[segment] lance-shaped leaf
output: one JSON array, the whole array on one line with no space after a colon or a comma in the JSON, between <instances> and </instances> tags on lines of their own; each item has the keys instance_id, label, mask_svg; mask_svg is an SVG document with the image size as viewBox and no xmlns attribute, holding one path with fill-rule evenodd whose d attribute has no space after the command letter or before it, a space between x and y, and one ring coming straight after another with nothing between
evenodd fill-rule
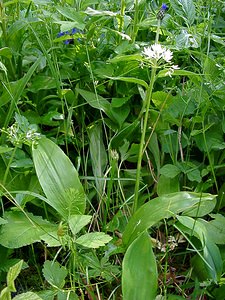
<instances>
[{"instance_id":1,"label":"lance-shaped leaf","mask_svg":"<svg viewBox=\"0 0 225 300\"><path fill-rule=\"evenodd\" d=\"M46 202L55 209L61 216L67 220L69 216L76 214L83 214L85 210L86 201L84 191L80 181L78 175L77 171L69 159L65 154L55 143L45 137L39 140L37 147L33 147L33 158L36 171L39 181L46 196L47 197Z\"/></svg>"},{"instance_id":2,"label":"lance-shaped leaf","mask_svg":"<svg viewBox=\"0 0 225 300\"><path fill-rule=\"evenodd\" d=\"M209 194L202 194L183 192L176 192L178 193L173 193L156 198L148 202L139 208L134 214L129 221L123 234L123 241L125 248L139 235L148 228L154 225L163 219L172 217L179 213L187 211L187 215L193 216L193 212L195 212L195 216L201 216L208 213L212 210L215 205L215 200L216 196ZM207 206L210 209L206 210ZM208 206L205 204L208 203Z\"/></svg>"},{"instance_id":3,"label":"lance-shaped leaf","mask_svg":"<svg viewBox=\"0 0 225 300\"><path fill-rule=\"evenodd\" d=\"M155 299L156 294L157 290L157 284L158 276L156 262L154 254L152 248L150 236L148 234L145 230L141 235L134 240L128 248L125 254L123 262L122 271L122 282L123 300L135 300L137 299L142 300L151 299Z\"/></svg>"},{"instance_id":4,"label":"lance-shaped leaf","mask_svg":"<svg viewBox=\"0 0 225 300\"><path fill-rule=\"evenodd\" d=\"M207 228L204 223L198 220L196 220L190 217L184 216L177 216L177 218L182 225L188 228L191 233L199 239L202 245L204 262L209 272L209 276L216 282L220 279L222 271L223 264L219 249L213 241L209 233L207 232Z\"/></svg>"}]
</instances>

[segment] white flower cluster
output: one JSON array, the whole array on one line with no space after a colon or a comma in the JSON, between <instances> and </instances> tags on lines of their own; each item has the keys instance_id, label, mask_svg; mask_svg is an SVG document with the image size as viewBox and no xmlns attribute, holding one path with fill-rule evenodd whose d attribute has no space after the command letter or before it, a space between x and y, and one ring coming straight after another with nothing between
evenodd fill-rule
<instances>
[{"instance_id":1,"label":"white flower cluster","mask_svg":"<svg viewBox=\"0 0 225 300\"><path fill-rule=\"evenodd\" d=\"M6 130L2 129L0 130L5 133L6 133L9 141L15 146L19 147L23 144L25 144L30 146L34 143L35 145L40 138L41 138L41 134L37 132L35 128L28 128L28 131L25 132L20 128L18 123L16 122Z\"/></svg>"},{"instance_id":2,"label":"white flower cluster","mask_svg":"<svg viewBox=\"0 0 225 300\"><path fill-rule=\"evenodd\" d=\"M159 44L156 43L148 47L145 47L142 53L145 57L148 61L149 59L150 64L155 66L156 67L157 67L162 64L164 64L166 63L167 68L169 63L169 68L166 74L167 75L171 77L174 71L175 70L179 69L178 65L171 65L172 62L171 61L173 57L173 52Z\"/></svg>"},{"instance_id":3,"label":"white flower cluster","mask_svg":"<svg viewBox=\"0 0 225 300\"><path fill-rule=\"evenodd\" d=\"M169 50L163 47L159 44L154 44L148 47L145 47L143 52L142 52L146 57L148 59L155 59L157 61L161 59L162 59L167 62L170 62L173 57L173 53Z\"/></svg>"}]
</instances>

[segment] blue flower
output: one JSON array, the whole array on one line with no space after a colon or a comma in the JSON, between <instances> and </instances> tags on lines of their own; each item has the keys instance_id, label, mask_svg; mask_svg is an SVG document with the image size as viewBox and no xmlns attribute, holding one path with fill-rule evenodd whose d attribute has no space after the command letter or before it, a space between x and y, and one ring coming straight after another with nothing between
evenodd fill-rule
<instances>
[{"instance_id":1,"label":"blue flower","mask_svg":"<svg viewBox=\"0 0 225 300\"><path fill-rule=\"evenodd\" d=\"M64 44L68 45L69 44L73 44L74 43L74 39L68 39L64 41Z\"/></svg>"},{"instance_id":2,"label":"blue flower","mask_svg":"<svg viewBox=\"0 0 225 300\"><path fill-rule=\"evenodd\" d=\"M157 14L157 18L158 20L162 20L164 18L165 14L168 9L168 7L164 2L161 7L161 8Z\"/></svg>"},{"instance_id":3,"label":"blue flower","mask_svg":"<svg viewBox=\"0 0 225 300\"><path fill-rule=\"evenodd\" d=\"M164 11L168 10L168 7L164 2L161 7L161 10L165 10Z\"/></svg>"},{"instance_id":4,"label":"blue flower","mask_svg":"<svg viewBox=\"0 0 225 300\"><path fill-rule=\"evenodd\" d=\"M80 32L80 30L76 28L73 28L71 32L72 35Z\"/></svg>"},{"instance_id":5,"label":"blue flower","mask_svg":"<svg viewBox=\"0 0 225 300\"><path fill-rule=\"evenodd\" d=\"M65 35L65 32L59 32L57 35L57 37L61 37Z\"/></svg>"},{"instance_id":6,"label":"blue flower","mask_svg":"<svg viewBox=\"0 0 225 300\"><path fill-rule=\"evenodd\" d=\"M69 32L70 31L60 32L57 34L57 37L61 37L66 35L70 35L72 37L70 38L65 40L62 42L66 45L70 44L74 44L74 39L72 38L74 34L78 33L82 33L82 31L76 28L74 28ZM77 41L79 42L82 40L79 38L77 38Z\"/></svg>"}]
</instances>

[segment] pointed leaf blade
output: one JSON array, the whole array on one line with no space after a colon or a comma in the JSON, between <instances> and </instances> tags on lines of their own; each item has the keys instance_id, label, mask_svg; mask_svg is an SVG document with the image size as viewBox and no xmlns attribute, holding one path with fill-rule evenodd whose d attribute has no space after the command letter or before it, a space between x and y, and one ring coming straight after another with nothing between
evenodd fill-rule
<instances>
[{"instance_id":1,"label":"pointed leaf blade","mask_svg":"<svg viewBox=\"0 0 225 300\"><path fill-rule=\"evenodd\" d=\"M88 233L83 235L76 240L76 243L88 248L98 248L105 245L106 244L111 240L112 240L112 237L104 233L100 232L95 232L91 233Z\"/></svg>"},{"instance_id":2,"label":"pointed leaf blade","mask_svg":"<svg viewBox=\"0 0 225 300\"><path fill-rule=\"evenodd\" d=\"M69 225L70 229L75 236L84 226L85 226L89 223L92 217L93 216L85 215L74 215L70 217L69 218Z\"/></svg>"},{"instance_id":3,"label":"pointed leaf blade","mask_svg":"<svg viewBox=\"0 0 225 300\"><path fill-rule=\"evenodd\" d=\"M178 193L173 193L156 198L148 202L138 209L129 221L123 234L123 241L125 248L141 233L161 220L167 218L171 217L179 213L184 212L188 209L190 214L194 208L199 207L198 211L201 215L201 208L206 202L213 203L215 207L215 200L216 196L209 194L202 194L183 192L176 192Z\"/></svg>"},{"instance_id":4,"label":"pointed leaf blade","mask_svg":"<svg viewBox=\"0 0 225 300\"><path fill-rule=\"evenodd\" d=\"M123 298L125 300L135 300L137 299L142 300L151 299L155 299L157 290L157 284L158 276L156 262L154 254L152 248L150 237L145 230L141 235L134 240L128 248L125 254L123 262L122 284Z\"/></svg>"},{"instance_id":5,"label":"pointed leaf blade","mask_svg":"<svg viewBox=\"0 0 225 300\"><path fill-rule=\"evenodd\" d=\"M46 138L41 138L36 148L33 146L33 158L36 171L38 178L44 192L47 197L47 201L46 202L58 211L59 214L66 219L70 216L74 214L83 214L85 210L86 201L84 191L79 179L77 171L69 159L65 154L55 143L50 140Z\"/></svg>"}]
</instances>

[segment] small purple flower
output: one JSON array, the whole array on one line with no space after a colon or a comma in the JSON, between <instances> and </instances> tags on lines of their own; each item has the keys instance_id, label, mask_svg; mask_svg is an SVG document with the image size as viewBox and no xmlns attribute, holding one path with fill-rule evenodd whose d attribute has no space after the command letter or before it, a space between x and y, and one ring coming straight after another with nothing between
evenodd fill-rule
<instances>
[{"instance_id":1,"label":"small purple flower","mask_svg":"<svg viewBox=\"0 0 225 300\"><path fill-rule=\"evenodd\" d=\"M75 43L74 42L74 39L68 39L64 41L65 46L66 45Z\"/></svg>"},{"instance_id":2,"label":"small purple flower","mask_svg":"<svg viewBox=\"0 0 225 300\"><path fill-rule=\"evenodd\" d=\"M61 37L65 35L65 32L59 32L57 35L57 37Z\"/></svg>"},{"instance_id":3,"label":"small purple flower","mask_svg":"<svg viewBox=\"0 0 225 300\"><path fill-rule=\"evenodd\" d=\"M162 21L163 17L164 19L165 14L168 9L168 7L164 2L161 7L161 8L157 14L157 19Z\"/></svg>"},{"instance_id":4,"label":"small purple flower","mask_svg":"<svg viewBox=\"0 0 225 300\"><path fill-rule=\"evenodd\" d=\"M81 32L76 28L73 28L71 32L71 35Z\"/></svg>"},{"instance_id":5,"label":"small purple flower","mask_svg":"<svg viewBox=\"0 0 225 300\"><path fill-rule=\"evenodd\" d=\"M161 7L161 10L165 10L164 11L168 10L168 7L164 2Z\"/></svg>"}]
</instances>

